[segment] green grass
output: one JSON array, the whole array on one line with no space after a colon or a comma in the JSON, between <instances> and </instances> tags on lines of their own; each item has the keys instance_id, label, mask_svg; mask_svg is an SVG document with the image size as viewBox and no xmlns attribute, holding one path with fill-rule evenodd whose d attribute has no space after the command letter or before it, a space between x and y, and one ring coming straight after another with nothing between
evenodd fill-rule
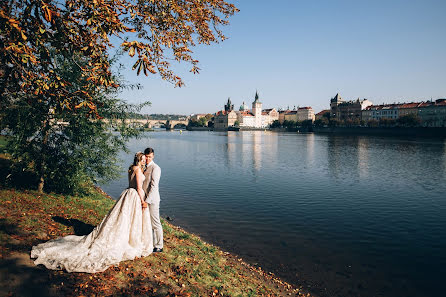
<instances>
[{"instance_id":1,"label":"green grass","mask_svg":"<svg viewBox=\"0 0 446 297\"><path fill-rule=\"evenodd\" d=\"M6 147L7 143L7 137L2 135L0 135L0 154L4 154L5 152Z\"/></svg>"}]
</instances>

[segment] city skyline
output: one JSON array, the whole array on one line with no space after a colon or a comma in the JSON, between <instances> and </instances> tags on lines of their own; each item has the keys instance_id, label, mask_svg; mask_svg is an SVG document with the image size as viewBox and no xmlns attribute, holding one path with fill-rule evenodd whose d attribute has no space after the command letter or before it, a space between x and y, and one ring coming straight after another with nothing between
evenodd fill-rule
<instances>
[{"instance_id":1,"label":"city skyline","mask_svg":"<svg viewBox=\"0 0 446 297\"><path fill-rule=\"evenodd\" d=\"M230 25L222 28L229 39L217 45L205 47L200 46L192 49L200 62L201 74L193 75L188 72L190 66L185 64L173 65L178 74L184 79L186 86L179 89L155 76L138 76L130 70L122 72L127 81L142 83L143 90L126 91L120 96L132 104L148 100L153 104L142 113L165 113L176 114L213 113L221 109L229 96L237 109L244 102L250 105L257 89L264 106L275 109L297 106L311 106L316 112L328 108L330 99L338 93L346 100L367 98L375 104L401 102L422 101L446 97L443 71L446 67L445 38L441 31L442 13L446 7L445 1L406 1L362 3L351 1L314 1L310 3L296 3L289 1L281 1L272 6L266 1L233 1L241 11L230 19ZM122 61L130 68L133 60L126 56Z\"/></svg>"}]
</instances>

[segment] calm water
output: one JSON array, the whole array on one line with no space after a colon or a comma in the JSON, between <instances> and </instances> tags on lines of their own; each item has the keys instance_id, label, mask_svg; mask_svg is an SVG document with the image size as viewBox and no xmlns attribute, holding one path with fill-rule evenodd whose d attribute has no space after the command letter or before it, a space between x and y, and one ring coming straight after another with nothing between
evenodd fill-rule
<instances>
[{"instance_id":1,"label":"calm water","mask_svg":"<svg viewBox=\"0 0 446 297\"><path fill-rule=\"evenodd\" d=\"M249 262L275 272L290 282L300 285L321 296L444 296L446 275L446 140L396 138L368 136L339 136L255 131L245 132L185 132L173 131L147 133L143 139L133 140L128 144L132 154L123 154L123 174L131 161L134 153L151 145L155 150L155 161L162 167L161 190L161 214L175 218L173 223L200 235L206 240L238 254ZM118 197L127 184L126 176L102 188L114 197Z\"/></svg>"}]
</instances>

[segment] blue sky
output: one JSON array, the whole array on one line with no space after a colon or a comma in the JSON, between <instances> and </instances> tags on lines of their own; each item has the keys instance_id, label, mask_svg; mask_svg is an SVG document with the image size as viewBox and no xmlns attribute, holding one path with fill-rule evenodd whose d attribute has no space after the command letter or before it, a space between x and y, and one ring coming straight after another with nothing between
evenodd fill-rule
<instances>
[{"instance_id":1,"label":"blue sky","mask_svg":"<svg viewBox=\"0 0 446 297\"><path fill-rule=\"evenodd\" d=\"M264 108L282 108L297 106L311 106L316 112L329 107L329 99L339 92L344 99L367 98L376 104L385 103L419 101L446 97L446 25L445 20L446 0L430 0L346 1L342 0L274 1L231 1L240 9L239 13L230 19L231 25L222 28L229 39L219 44L198 47L193 50L200 63L201 73L195 76L188 72L190 68L187 64L174 65L177 73L184 79L185 87L177 88L155 76L136 76L135 72L130 70L123 72L127 80L140 83L144 86L143 90L122 92L121 97L131 103L138 103L148 99L153 105L145 109L144 113L172 113L177 114L212 113L221 110L229 97L237 108L245 101L250 107L257 89ZM124 61L131 69L132 62L128 57Z\"/></svg>"}]
</instances>

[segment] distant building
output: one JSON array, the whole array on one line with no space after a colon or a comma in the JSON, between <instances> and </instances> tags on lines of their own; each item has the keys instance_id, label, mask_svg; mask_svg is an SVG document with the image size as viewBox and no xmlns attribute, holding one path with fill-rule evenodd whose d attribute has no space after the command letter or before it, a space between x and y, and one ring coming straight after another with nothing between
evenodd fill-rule
<instances>
[{"instance_id":1,"label":"distant building","mask_svg":"<svg viewBox=\"0 0 446 297\"><path fill-rule=\"evenodd\" d=\"M284 121L288 121L301 122L307 120L309 120L314 121L315 117L313 109L310 107L300 107L296 109L280 111L278 114L278 119L280 124L283 124Z\"/></svg>"},{"instance_id":2,"label":"distant building","mask_svg":"<svg viewBox=\"0 0 446 297\"><path fill-rule=\"evenodd\" d=\"M365 109L373 104L372 102L366 99L360 99L349 101L344 101L339 94L336 94L335 97L330 100L330 113L331 111L330 117L338 120L355 119L361 119L362 113L361 111Z\"/></svg>"},{"instance_id":3,"label":"distant building","mask_svg":"<svg viewBox=\"0 0 446 297\"><path fill-rule=\"evenodd\" d=\"M237 114L234 110L228 111L223 110L218 112L217 112L214 117L214 130L219 131L223 131L228 130L228 127L234 126L236 121L237 121Z\"/></svg>"},{"instance_id":4,"label":"distant building","mask_svg":"<svg viewBox=\"0 0 446 297\"><path fill-rule=\"evenodd\" d=\"M225 110L218 111L215 115L214 120L214 130L227 130L229 127L234 126L237 120L240 127L255 128L266 128L270 126L273 121L279 119L279 114L275 108L262 110L262 104L259 99L258 93L256 92L254 101L252 103L252 108L250 111L244 101L237 112L233 110L234 106L228 97L228 103L224 106Z\"/></svg>"},{"instance_id":5,"label":"distant building","mask_svg":"<svg viewBox=\"0 0 446 297\"><path fill-rule=\"evenodd\" d=\"M330 109L331 115L330 113L330 118L338 118L338 107L341 103L345 102L344 101L339 94L338 92L332 99L331 97L330 104Z\"/></svg>"},{"instance_id":6,"label":"distant building","mask_svg":"<svg viewBox=\"0 0 446 297\"><path fill-rule=\"evenodd\" d=\"M229 97L227 103L224 107L226 112L229 112L233 110L234 108L234 106L231 101Z\"/></svg>"},{"instance_id":7,"label":"distant building","mask_svg":"<svg viewBox=\"0 0 446 297\"><path fill-rule=\"evenodd\" d=\"M255 99L252 104L252 111L251 111L255 118L255 125L250 127L261 128L262 126L262 104L259 100L259 97L257 92L256 91L255 98ZM243 126L242 122L241 123Z\"/></svg>"},{"instance_id":8,"label":"distant building","mask_svg":"<svg viewBox=\"0 0 446 297\"><path fill-rule=\"evenodd\" d=\"M279 119L279 112L274 108L270 109L266 109L262 110L262 126L267 126L271 125L271 123Z\"/></svg>"},{"instance_id":9,"label":"distant building","mask_svg":"<svg viewBox=\"0 0 446 297\"><path fill-rule=\"evenodd\" d=\"M280 124L284 124L283 123L285 120L285 115L291 111L292 110L286 109L288 110L280 110L279 113L279 119L278 119Z\"/></svg>"},{"instance_id":10,"label":"distant building","mask_svg":"<svg viewBox=\"0 0 446 297\"><path fill-rule=\"evenodd\" d=\"M231 101L229 97L225 106L224 104L224 110L219 111L215 114L214 119L214 130L219 131L223 131L228 130L228 127L233 126L234 126L237 119L237 115L235 111L233 109L234 106Z\"/></svg>"},{"instance_id":11,"label":"distant building","mask_svg":"<svg viewBox=\"0 0 446 297\"><path fill-rule=\"evenodd\" d=\"M256 119L254 114L249 110L244 110L246 111L241 111L237 113L239 123L240 127L244 127L242 126L249 127L255 127L256 123Z\"/></svg>"},{"instance_id":12,"label":"distant building","mask_svg":"<svg viewBox=\"0 0 446 297\"><path fill-rule=\"evenodd\" d=\"M423 103L421 102L410 102L412 103L407 103L399 104L399 110L398 114L399 116L403 116L411 114L418 115L418 107Z\"/></svg>"},{"instance_id":13,"label":"distant building","mask_svg":"<svg viewBox=\"0 0 446 297\"><path fill-rule=\"evenodd\" d=\"M283 117L285 121L292 121L297 122L298 117L297 110L293 110L286 112Z\"/></svg>"},{"instance_id":14,"label":"distant building","mask_svg":"<svg viewBox=\"0 0 446 297\"><path fill-rule=\"evenodd\" d=\"M421 124L426 127L446 127L446 99L438 99L434 102L426 102L422 104L417 107L418 111L418 116L421 120Z\"/></svg>"},{"instance_id":15,"label":"distant building","mask_svg":"<svg viewBox=\"0 0 446 297\"><path fill-rule=\"evenodd\" d=\"M373 120L388 119L395 120L400 116L399 113L399 108L400 104L385 104L381 105L373 105L369 106L365 109L362 112L362 120L367 121Z\"/></svg>"},{"instance_id":16,"label":"distant building","mask_svg":"<svg viewBox=\"0 0 446 297\"><path fill-rule=\"evenodd\" d=\"M252 108L250 112L244 102L240 108L240 112L237 112L239 124L240 127L259 128L266 128L270 126L273 121L279 119L279 113L274 108L262 110L262 104L259 99L258 93L256 92L254 100L252 103Z\"/></svg>"},{"instance_id":17,"label":"distant building","mask_svg":"<svg viewBox=\"0 0 446 297\"><path fill-rule=\"evenodd\" d=\"M446 99L438 99L434 102L430 101L424 102L417 102L394 104L373 105L368 107L362 111L362 118L365 122L372 120L388 119L395 120L403 116L414 115L419 118L422 126L431 127L446 127Z\"/></svg>"},{"instance_id":18,"label":"distant building","mask_svg":"<svg viewBox=\"0 0 446 297\"><path fill-rule=\"evenodd\" d=\"M297 109L297 121L301 122L303 121L310 120L313 122L315 119L315 115L313 109L310 107L301 107Z\"/></svg>"},{"instance_id":19,"label":"distant building","mask_svg":"<svg viewBox=\"0 0 446 297\"><path fill-rule=\"evenodd\" d=\"M243 100L243 102L241 106L240 105L239 111L248 111L249 109L248 104L247 106Z\"/></svg>"},{"instance_id":20,"label":"distant building","mask_svg":"<svg viewBox=\"0 0 446 297\"><path fill-rule=\"evenodd\" d=\"M366 99L360 100L358 97L358 99L354 101L350 101L339 103L336 115L338 120L355 119L361 119L362 114L362 110L372 105L372 102L371 102Z\"/></svg>"},{"instance_id":21,"label":"distant building","mask_svg":"<svg viewBox=\"0 0 446 297\"><path fill-rule=\"evenodd\" d=\"M190 115L189 119L195 121L197 121L201 118L206 116L206 114L194 114Z\"/></svg>"},{"instance_id":22,"label":"distant building","mask_svg":"<svg viewBox=\"0 0 446 297\"><path fill-rule=\"evenodd\" d=\"M321 111L315 115L315 120L318 120L322 118L326 113L330 114L330 110L323 110Z\"/></svg>"}]
</instances>

